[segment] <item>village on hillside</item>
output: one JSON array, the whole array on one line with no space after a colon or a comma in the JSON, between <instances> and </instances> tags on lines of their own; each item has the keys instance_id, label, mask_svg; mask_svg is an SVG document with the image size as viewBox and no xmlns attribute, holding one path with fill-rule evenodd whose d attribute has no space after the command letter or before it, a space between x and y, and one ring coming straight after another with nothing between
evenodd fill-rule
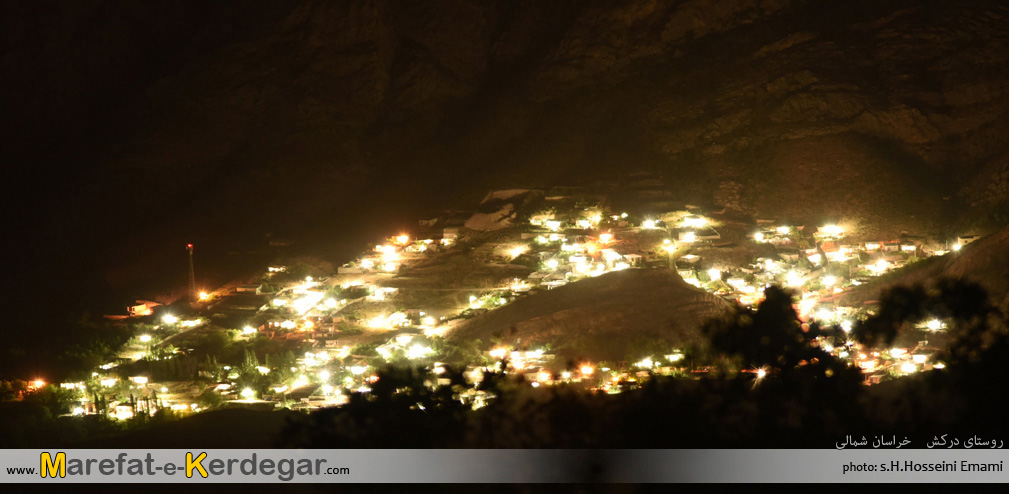
<instances>
[{"instance_id":1,"label":"village on hillside","mask_svg":"<svg viewBox=\"0 0 1009 494\"><path fill-rule=\"evenodd\" d=\"M529 387L568 383L607 393L629 392L654 375L693 377L707 369L690 367L681 348L659 348L618 361L569 362L554 357L553 348L514 348L492 342L451 342L448 338L457 326L525 297L616 271L639 269L672 269L688 284L741 306L758 306L766 288L775 285L794 289L796 311L801 320L837 328L837 337L823 339L819 347L863 371L867 384L943 367L934 357L937 347L924 339L888 349L867 349L845 337L855 322L873 312L874 301L846 302L844 296L853 287L927 257L945 255L976 239L972 235L944 241L906 236L899 238L866 238L844 224L798 225L774 219L739 220L731 215L689 206L648 215L639 211L660 210L669 202L648 195L635 211L615 210L604 195L573 188L544 190L516 189L489 192L476 213L452 211L418 221L415 230L394 232L330 273L318 273L304 263L271 265L257 281L199 294L187 312L143 300L128 308L127 324L136 321L141 329L114 359L94 369L90 380L59 384L78 396L74 414L106 414L121 419L166 408L187 414L223 405L308 410L345 404L352 393L367 393L378 378L376 369L400 361L425 366L431 386L454 386L457 398L478 409L494 397L477 386L487 372L522 376ZM925 319L920 334L942 334L944 321ZM450 380L448 368L464 368L465 387ZM756 380L764 377L764 369L751 369Z\"/></svg>"}]
</instances>

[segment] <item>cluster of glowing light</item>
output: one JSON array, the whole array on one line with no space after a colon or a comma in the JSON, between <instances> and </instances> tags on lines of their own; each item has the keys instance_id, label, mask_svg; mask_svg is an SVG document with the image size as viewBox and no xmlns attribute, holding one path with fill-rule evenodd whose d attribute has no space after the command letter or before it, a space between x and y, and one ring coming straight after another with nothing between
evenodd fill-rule
<instances>
[{"instance_id":1,"label":"cluster of glowing light","mask_svg":"<svg viewBox=\"0 0 1009 494\"><path fill-rule=\"evenodd\" d=\"M641 228L646 229L657 229L656 220L647 219L642 222L641 227Z\"/></svg>"},{"instance_id":2,"label":"cluster of glowing light","mask_svg":"<svg viewBox=\"0 0 1009 494\"><path fill-rule=\"evenodd\" d=\"M315 325L313 321L309 319L305 319L303 323L303 327L306 329L313 329Z\"/></svg>"},{"instance_id":3,"label":"cluster of glowing light","mask_svg":"<svg viewBox=\"0 0 1009 494\"><path fill-rule=\"evenodd\" d=\"M826 309L820 309L816 314L817 320L822 321L831 321L834 317L834 312Z\"/></svg>"},{"instance_id":4,"label":"cluster of glowing light","mask_svg":"<svg viewBox=\"0 0 1009 494\"><path fill-rule=\"evenodd\" d=\"M570 379L571 377L571 372L567 371L565 371L561 373L562 380L563 379Z\"/></svg>"},{"instance_id":5,"label":"cluster of glowing light","mask_svg":"<svg viewBox=\"0 0 1009 494\"><path fill-rule=\"evenodd\" d=\"M770 259L766 259L764 263L764 266L765 270L770 271L776 271L778 267L776 262Z\"/></svg>"},{"instance_id":6,"label":"cluster of glowing light","mask_svg":"<svg viewBox=\"0 0 1009 494\"><path fill-rule=\"evenodd\" d=\"M864 370L871 370L875 368L876 366L876 361L874 360L864 360L860 362L859 363L859 367L863 369Z\"/></svg>"},{"instance_id":7,"label":"cluster of glowing light","mask_svg":"<svg viewBox=\"0 0 1009 494\"><path fill-rule=\"evenodd\" d=\"M852 321L848 320L844 320L846 321L842 321L840 325L842 330L846 333L850 332L852 329Z\"/></svg>"},{"instance_id":8,"label":"cluster of glowing light","mask_svg":"<svg viewBox=\"0 0 1009 494\"><path fill-rule=\"evenodd\" d=\"M285 299L280 298L276 298L272 300L272 305L280 307L285 306L287 305L288 301Z\"/></svg>"},{"instance_id":9,"label":"cluster of glowing light","mask_svg":"<svg viewBox=\"0 0 1009 494\"><path fill-rule=\"evenodd\" d=\"M759 380L765 378L767 374L767 371L763 368L759 368L761 369L757 369L756 374L757 379Z\"/></svg>"},{"instance_id":10,"label":"cluster of glowing light","mask_svg":"<svg viewBox=\"0 0 1009 494\"><path fill-rule=\"evenodd\" d=\"M613 270L616 271L624 270L629 268L630 266L628 263L624 262L616 262L618 263L614 264Z\"/></svg>"},{"instance_id":11,"label":"cluster of glowing light","mask_svg":"<svg viewBox=\"0 0 1009 494\"><path fill-rule=\"evenodd\" d=\"M388 316L380 315L372 318L367 321L366 326L378 329L385 329L399 326L403 326L408 323L408 319L404 313L398 312Z\"/></svg>"},{"instance_id":12,"label":"cluster of glowing light","mask_svg":"<svg viewBox=\"0 0 1009 494\"><path fill-rule=\"evenodd\" d=\"M409 235L404 234L400 235L396 237L396 242L400 244L400 245L404 245L408 243L410 239Z\"/></svg>"},{"instance_id":13,"label":"cluster of glowing light","mask_svg":"<svg viewBox=\"0 0 1009 494\"><path fill-rule=\"evenodd\" d=\"M923 354L916 354L912 355L912 361L916 364L924 364L927 360L927 356Z\"/></svg>"},{"instance_id":14,"label":"cluster of glowing light","mask_svg":"<svg viewBox=\"0 0 1009 494\"><path fill-rule=\"evenodd\" d=\"M696 233L692 231L690 232L686 232L686 233L682 235L681 241L687 243L691 243L696 241Z\"/></svg>"},{"instance_id":15,"label":"cluster of glowing light","mask_svg":"<svg viewBox=\"0 0 1009 494\"><path fill-rule=\"evenodd\" d=\"M431 327L435 326L437 322L435 318L430 316L426 316L421 319L421 324L424 326Z\"/></svg>"},{"instance_id":16,"label":"cluster of glowing light","mask_svg":"<svg viewBox=\"0 0 1009 494\"><path fill-rule=\"evenodd\" d=\"M887 270L889 265L885 259L880 259L875 263L873 264L872 268L877 274L881 274Z\"/></svg>"},{"instance_id":17,"label":"cluster of glowing light","mask_svg":"<svg viewBox=\"0 0 1009 494\"><path fill-rule=\"evenodd\" d=\"M116 378L104 378L100 380L100 382L101 386L106 387L110 387L114 385L119 380Z\"/></svg>"},{"instance_id":18,"label":"cluster of glowing light","mask_svg":"<svg viewBox=\"0 0 1009 494\"><path fill-rule=\"evenodd\" d=\"M373 269L375 266L375 262L371 259L362 259L361 264L362 267L366 269Z\"/></svg>"},{"instance_id":19,"label":"cluster of glowing light","mask_svg":"<svg viewBox=\"0 0 1009 494\"><path fill-rule=\"evenodd\" d=\"M826 225L820 228L820 231L826 235L832 236L836 237L841 235L844 231L842 227L837 225L831 224L830 225Z\"/></svg>"},{"instance_id":20,"label":"cluster of glowing light","mask_svg":"<svg viewBox=\"0 0 1009 494\"><path fill-rule=\"evenodd\" d=\"M309 291L303 296L293 301L291 306L300 314L304 314L316 306L323 299L324 294L320 292Z\"/></svg>"},{"instance_id":21,"label":"cluster of glowing light","mask_svg":"<svg viewBox=\"0 0 1009 494\"><path fill-rule=\"evenodd\" d=\"M936 331L941 330L943 326L942 322L937 319L930 319L926 324L927 329L932 331Z\"/></svg>"},{"instance_id":22,"label":"cluster of glowing light","mask_svg":"<svg viewBox=\"0 0 1009 494\"><path fill-rule=\"evenodd\" d=\"M589 376L593 374L595 370L593 366L586 364L582 364L584 365L580 366L580 370L581 374L585 376Z\"/></svg>"},{"instance_id":23,"label":"cluster of glowing light","mask_svg":"<svg viewBox=\"0 0 1009 494\"><path fill-rule=\"evenodd\" d=\"M152 339L151 335L145 334L139 336L139 341L143 343L149 343Z\"/></svg>"},{"instance_id":24,"label":"cluster of glowing light","mask_svg":"<svg viewBox=\"0 0 1009 494\"><path fill-rule=\"evenodd\" d=\"M291 320L286 320L280 323L281 328L286 329L295 329L297 325L295 321Z\"/></svg>"},{"instance_id":25,"label":"cluster of glowing light","mask_svg":"<svg viewBox=\"0 0 1009 494\"><path fill-rule=\"evenodd\" d=\"M202 320L200 319L195 319L191 320L185 320L181 321L180 325L185 328L192 328L198 326L202 324Z\"/></svg>"},{"instance_id":26,"label":"cluster of glowing light","mask_svg":"<svg viewBox=\"0 0 1009 494\"><path fill-rule=\"evenodd\" d=\"M962 244L958 243L957 243L952 246L952 250L955 251L960 251L962 248Z\"/></svg>"},{"instance_id":27,"label":"cluster of glowing light","mask_svg":"<svg viewBox=\"0 0 1009 494\"><path fill-rule=\"evenodd\" d=\"M502 347L492 349L489 353L489 355L494 358L499 360L504 358L508 354L508 350Z\"/></svg>"},{"instance_id":28,"label":"cluster of glowing light","mask_svg":"<svg viewBox=\"0 0 1009 494\"><path fill-rule=\"evenodd\" d=\"M148 380L148 377L144 376L134 376L129 379L136 384L147 384Z\"/></svg>"},{"instance_id":29,"label":"cluster of glowing light","mask_svg":"<svg viewBox=\"0 0 1009 494\"><path fill-rule=\"evenodd\" d=\"M427 346L422 346L418 344L414 344L407 351L407 357L411 359L417 359L426 357L431 355L435 352L431 347Z\"/></svg>"},{"instance_id":30,"label":"cluster of glowing light","mask_svg":"<svg viewBox=\"0 0 1009 494\"><path fill-rule=\"evenodd\" d=\"M917 370L917 366L913 363L909 362L902 364L900 368L902 372L907 373L912 373L916 371Z\"/></svg>"},{"instance_id":31,"label":"cluster of glowing light","mask_svg":"<svg viewBox=\"0 0 1009 494\"><path fill-rule=\"evenodd\" d=\"M758 242L763 242L764 240L764 234L761 232L756 232L754 235L754 240Z\"/></svg>"},{"instance_id":32,"label":"cluster of glowing light","mask_svg":"<svg viewBox=\"0 0 1009 494\"><path fill-rule=\"evenodd\" d=\"M837 280L837 278L833 276L826 276L822 278L822 284L827 287L831 287L836 284Z\"/></svg>"},{"instance_id":33,"label":"cluster of glowing light","mask_svg":"<svg viewBox=\"0 0 1009 494\"><path fill-rule=\"evenodd\" d=\"M367 371L367 367L363 366L353 366L349 369L353 375L360 375Z\"/></svg>"},{"instance_id":34,"label":"cluster of glowing light","mask_svg":"<svg viewBox=\"0 0 1009 494\"><path fill-rule=\"evenodd\" d=\"M321 390L323 394L323 395L327 396L334 393L334 389L333 385L325 384L321 386Z\"/></svg>"},{"instance_id":35,"label":"cluster of glowing light","mask_svg":"<svg viewBox=\"0 0 1009 494\"><path fill-rule=\"evenodd\" d=\"M945 368L945 364L944 364L940 362L933 365L933 368L942 370L941 369Z\"/></svg>"},{"instance_id":36,"label":"cluster of glowing light","mask_svg":"<svg viewBox=\"0 0 1009 494\"><path fill-rule=\"evenodd\" d=\"M324 305L329 308L333 308L338 307L339 303L336 299L332 298L328 298L324 301Z\"/></svg>"},{"instance_id":37,"label":"cluster of glowing light","mask_svg":"<svg viewBox=\"0 0 1009 494\"><path fill-rule=\"evenodd\" d=\"M603 233L599 235L599 242L605 244L606 244L610 243L613 239L613 235L609 233Z\"/></svg>"},{"instance_id":38,"label":"cluster of glowing light","mask_svg":"<svg viewBox=\"0 0 1009 494\"><path fill-rule=\"evenodd\" d=\"M259 373L263 375L269 374L270 370L269 368L262 366L257 366L256 368Z\"/></svg>"},{"instance_id":39,"label":"cluster of glowing light","mask_svg":"<svg viewBox=\"0 0 1009 494\"><path fill-rule=\"evenodd\" d=\"M519 245L521 246L516 246L508 250L509 255L514 259L518 257L525 253L529 250L529 247L525 245Z\"/></svg>"},{"instance_id":40,"label":"cluster of glowing light","mask_svg":"<svg viewBox=\"0 0 1009 494\"><path fill-rule=\"evenodd\" d=\"M780 226L776 227L776 232L779 234L785 235L789 234L791 230L789 226Z\"/></svg>"},{"instance_id":41,"label":"cluster of glowing light","mask_svg":"<svg viewBox=\"0 0 1009 494\"><path fill-rule=\"evenodd\" d=\"M720 270L716 268L712 268L707 271L708 278L712 281L719 281L721 278L721 274L722 274Z\"/></svg>"},{"instance_id":42,"label":"cluster of glowing light","mask_svg":"<svg viewBox=\"0 0 1009 494\"><path fill-rule=\"evenodd\" d=\"M388 272L395 272L398 268L398 264L393 262L388 262L383 265L383 271Z\"/></svg>"},{"instance_id":43,"label":"cluster of glowing light","mask_svg":"<svg viewBox=\"0 0 1009 494\"><path fill-rule=\"evenodd\" d=\"M240 395L245 399L249 400L255 398L256 393L253 389L249 388L246 388L241 391Z\"/></svg>"},{"instance_id":44,"label":"cluster of glowing light","mask_svg":"<svg viewBox=\"0 0 1009 494\"><path fill-rule=\"evenodd\" d=\"M581 219L576 221L576 226L581 229L587 229L591 228L592 224L591 223L588 219Z\"/></svg>"},{"instance_id":45,"label":"cluster of glowing light","mask_svg":"<svg viewBox=\"0 0 1009 494\"><path fill-rule=\"evenodd\" d=\"M553 220L549 220L544 223L546 227L552 231L557 231L559 230L561 226L561 222L559 221Z\"/></svg>"},{"instance_id":46,"label":"cluster of glowing light","mask_svg":"<svg viewBox=\"0 0 1009 494\"><path fill-rule=\"evenodd\" d=\"M178 318L176 316L169 314L165 314L162 318L163 323L168 324L174 324L178 322Z\"/></svg>"},{"instance_id":47,"label":"cluster of glowing light","mask_svg":"<svg viewBox=\"0 0 1009 494\"><path fill-rule=\"evenodd\" d=\"M696 278L688 278L690 279L685 279L684 281L689 284L699 288L701 287L701 285L700 281Z\"/></svg>"},{"instance_id":48,"label":"cluster of glowing light","mask_svg":"<svg viewBox=\"0 0 1009 494\"><path fill-rule=\"evenodd\" d=\"M510 364L513 369L517 370L521 370L526 367L526 363L519 352L512 352L510 359Z\"/></svg>"},{"instance_id":49,"label":"cluster of glowing light","mask_svg":"<svg viewBox=\"0 0 1009 494\"><path fill-rule=\"evenodd\" d=\"M730 278L725 282L728 284L741 291L746 285L745 279L739 278Z\"/></svg>"},{"instance_id":50,"label":"cluster of glowing light","mask_svg":"<svg viewBox=\"0 0 1009 494\"><path fill-rule=\"evenodd\" d=\"M537 379L539 382L543 382L545 383L550 381L552 376L551 375L548 371L542 370L537 374Z\"/></svg>"},{"instance_id":51,"label":"cluster of glowing light","mask_svg":"<svg viewBox=\"0 0 1009 494\"><path fill-rule=\"evenodd\" d=\"M801 287L804 282L802 278L799 274L794 271L789 271L786 276L786 282L788 286L797 287Z\"/></svg>"},{"instance_id":52,"label":"cluster of glowing light","mask_svg":"<svg viewBox=\"0 0 1009 494\"><path fill-rule=\"evenodd\" d=\"M669 362L677 362L683 359L683 357L684 357L682 353L672 353L674 354L669 354L664 356L665 359Z\"/></svg>"},{"instance_id":53,"label":"cluster of glowing light","mask_svg":"<svg viewBox=\"0 0 1009 494\"><path fill-rule=\"evenodd\" d=\"M286 267L282 266L270 266L269 268L268 266L268 271L272 273L277 272L284 272L286 271Z\"/></svg>"},{"instance_id":54,"label":"cluster of glowing light","mask_svg":"<svg viewBox=\"0 0 1009 494\"><path fill-rule=\"evenodd\" d=\"M634 364L638 367L641 368L652 368L655 364L655 362L649 357L647 357L642 360Z\"/></svg>"},{"instance_id":55,"label":"cluster of glowing light","mask_svg":"<svg viewBox=\"0 0 1009 494\"><path fill-rule=\"evenodd\" d=\"M550 242L554 242L563 241L564 237L561 235L557 233L554 233L550 234L548 238L549 238Z\"/></svg>"},{"instance_id":56,"label":"cluster of glowing light","mask_svg":"<svg viewBox=\"0 0 1009 494\"><path fill-rule=\"evenodd\" d=\"M610 249L605 249L602 253L604 259L609 262L615 262L620 260L624 256Z\"/></svg>"},{"instance_id":57,"label":"cluster of glowing light","mask_svg":"<svg viewBox=\"0 0 1009 494\"><path fill-rule=\"evenodd\" d=\"M682 224L684 227L697 228L703 228L707 223L707 219L702 217L685 217Z\"/></svg>"},{"instance_id":58,"label":"cluster of glowing light","mask_svg":"<svg viewBox=\"0 0 1009 494\"><path fill-rule=\"evenodd\" d=\"M898 358L906 354L908 352L904 349L900 348L892 348L890 351L891 356Z\"/></svg>"},{"instance_id":59,"label":"cluster of glowing light","mask_svg":"<svg viewBox=\"0 0 1009 494\"><path fill-rule=\"evenodd\" d=\"M564 243L561 247L561 251L566 252L576 252L581 250L582 246L577 243L570 244Z\"/></svg>"},{"instance_id":60,"label":"cluster of glowing light","mask_svg":"<svg viewBox=\"0 0 1009 494\"><path fill-rule=\"evenodd\" d=\"M299 375L296 379L292 384L292 388L298 388L303 387L309 384L309 381L306 375Z\"/></svg>"},{"instance_id":61,"label":"cluster of glowing light","mask_svg":"<svg viewBox=\"0 0 1009 494\"><path fill-rule=\"evenodd\" d=\"M257 332L257 329L253 327L249 326L245 326L242 330L243 334L252 334Z\"/></svg>"},{"instance_id":62,"label":"cluster of glowing light","mask_svg":"<svg viewBox=\"0 0 1009 494\"><path fill-rule=\"evenodd\" d=\"M541 244L545 244L549 241L548 240L547 238L541 235L540 235L536 237L535 238L536 243Z\"/></svg>"},{"instance_id":63,"label":"cluster of glowing light","mask_svg":"<svg viewBox=\"0 0 1009 494\"><path fill-rule=\"evenodd\" d=\"M209 293L205 292L206 291L203 291L199 292L198 297L200 301L205 301L209 300L210 296Z\"/></svg>"},{"instance_id":64,"label":"cluster of glowing light","mask_svg":"<svg viewBox=\"0 0 1009 494\"><path fill-rule=\"evenodd\" d=\"M531 285L524 281L516 278L509 286L509 289L514 292L522 292L527 291L531 289Z\"/></svg>"},{"instance_id":65,"label":"cluster of glowing light","mask_svg":"<svg viewBox=\"0 0 1009 494\"><path fill-rule=\"evenodd\" d=\"M815 299L810 298L806 298L799 301L799 314L804 317L808 316L817 303Z\"/></svg>"}]
</instances>

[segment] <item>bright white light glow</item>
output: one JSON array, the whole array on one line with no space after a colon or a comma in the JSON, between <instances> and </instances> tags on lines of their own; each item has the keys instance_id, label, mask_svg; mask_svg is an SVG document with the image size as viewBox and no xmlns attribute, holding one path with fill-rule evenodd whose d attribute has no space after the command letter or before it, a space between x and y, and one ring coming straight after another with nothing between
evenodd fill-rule
<instances>
[{"instance_id":1,"label":"bright white light glow","mask_svg":"<svg viewBox=\"0 0 1009 494\"><path fill-rule=\"evenodd\" d=\"M836 225L826 225L822 227L821 226L821 230L824 234L832 236L840 236L844 230L840 226Z\"/></svg>"}]
</instances>

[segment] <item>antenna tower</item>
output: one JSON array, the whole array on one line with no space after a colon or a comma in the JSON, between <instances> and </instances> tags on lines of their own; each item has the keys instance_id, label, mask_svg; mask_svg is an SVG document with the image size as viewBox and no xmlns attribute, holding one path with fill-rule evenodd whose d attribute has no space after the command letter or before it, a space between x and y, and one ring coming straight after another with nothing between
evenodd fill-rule
<instances>
[{"instance_id":1,"label":"antenna tower","mask_svg":"<svg viewBox=\"0 0 1009 494\"><path fill-rule=\"evenodd\" d=\"M191 303L195 303L197 300L197 296L195 280L193 258L193 244L189 243L187 246L189 265L189 279L188 283L189 299Z\"/></svg>"}]
</instances>

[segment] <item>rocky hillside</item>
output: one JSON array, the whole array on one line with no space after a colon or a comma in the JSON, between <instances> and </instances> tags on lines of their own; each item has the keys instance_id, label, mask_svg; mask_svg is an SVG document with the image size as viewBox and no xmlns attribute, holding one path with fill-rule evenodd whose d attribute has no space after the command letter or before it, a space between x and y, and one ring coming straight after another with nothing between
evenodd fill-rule
<instances>
[{"instance_id":1,"label":"rocky hillside","mask_svg":"<svg viewBox=\"0 0 1009 494\"><path fill-rule=\"evenodd\" d=\"M166 258L182 242L235 243L272 233L359 242L376 222L409 224L419 209L482 197L488 187L605 181L632 170L656 171L682 201L801 221L849 218L884 232L949 233L1006 223L1009 192L1009 7L998 1L759 0L611 1L288 1L274 2L180 2L157 6L111 1L80 5L3 3L2 93L14 164L23 185L8 198L19 213L13 232L28 238L29 248L14 248L20 265L38 267L49 279L85 265L103 267L103 283L115 288L165 274ZM72 256L71 265L52 261Z\"/></svg>"},{"instance_id":2,"label":"rocky hillside","mask_svg":"<svg viewBox=\"0 0 1009 494\"><path fill-rule=\"evenodd\" d=\"M700 330L702 324L709 319L724 314L730 306L728 302L688 285L673 271L661 269L618 271L533 295L467 321L454 330L449 337L461 341L481 340L486 346L500 344L532 350L546 346L563 358L587 358L593 361L621 361L644 358L648 352L665 346L654 342L665 341L669 349L705 342ZM634 354L639 348L641 355Z\"/></svg>"}]
</instances>

